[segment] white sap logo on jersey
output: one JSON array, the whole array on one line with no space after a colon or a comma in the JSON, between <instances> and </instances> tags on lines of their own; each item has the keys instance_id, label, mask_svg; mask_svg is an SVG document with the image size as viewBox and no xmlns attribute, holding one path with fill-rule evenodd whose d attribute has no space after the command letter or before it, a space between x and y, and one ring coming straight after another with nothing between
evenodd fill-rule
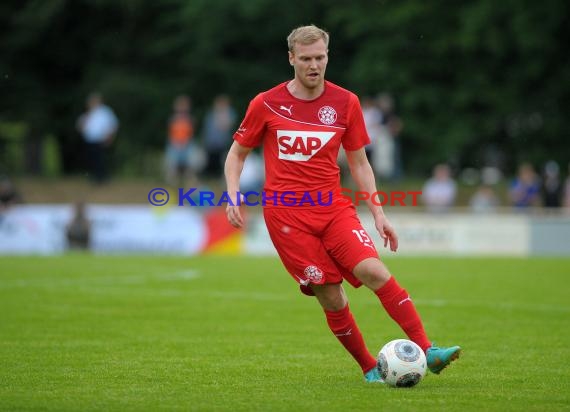
<instances>
[{"instance_id":1,"label":"white sap logo on jersey","mask_svg":"<svg viewBox=\"0 0 570 412\"><path fill-rule=\"evenodd\" d=\"M307 161L313 157L316 153L334 137L335 132L298 131L290 130L277 130L277 138L279 149L279 159L297 161Z\"/></svg>"}]
</instances>

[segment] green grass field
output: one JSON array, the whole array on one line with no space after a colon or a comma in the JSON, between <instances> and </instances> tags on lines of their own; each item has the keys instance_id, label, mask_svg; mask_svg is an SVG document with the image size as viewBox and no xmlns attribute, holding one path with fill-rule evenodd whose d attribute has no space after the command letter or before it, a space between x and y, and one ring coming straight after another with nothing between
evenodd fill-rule
<instances>
[{"instance_id":1,"label":"green grass field","mask_svg":"<svg viewBox=\"0 0 570 412\"><path fill-rule=\"evenodd\" d=\"M570 410L570 259L485 259L387 258L387 264L414 298L431 338L441 345L460 344L464 349L462 357L439 376L429 374L415 389L395 389L364 383L359 369L330 332L315 300L301 295L276 258L169 257L111 257L72 255L49 258L0 258L0 410L85 411L229 410L234 411L490 411L545 411ZM371 351L375 354L386 341L405 336L387 316L374 296L366 289L348 289L351 306Z\"/></svg>"}]
</instances>

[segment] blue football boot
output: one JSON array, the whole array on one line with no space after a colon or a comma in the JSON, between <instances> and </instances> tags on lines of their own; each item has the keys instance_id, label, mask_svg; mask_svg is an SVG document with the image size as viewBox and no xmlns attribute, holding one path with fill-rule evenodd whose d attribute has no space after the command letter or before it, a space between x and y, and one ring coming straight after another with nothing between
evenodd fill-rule
<instances>
[{"instance_id":1,"label":"blue football boot","mask_svg":"<svg viewBox=\"0 0 570 412\"><path fill-rule=\"evenodd\" d=\"M462 349L458 346L454 346L447 348L441 348L434 345L436 344L432 344L432 346L427 349L426 355L427 365L430 371L435 374L438 374L452 362L458 358Z\"/></svg>"},{"instance_id":2,"label":"blue football boot","mask_svg":"<svg viewBox=\"0 0 570 412\"><path fill-rule=\"evenodd\" d=\"M384 382L380 376L380 375L379 371L377 367L375 367L372 369L364 374L364 378L367 383L384 383Z\"/></svg>"}]
</instances>

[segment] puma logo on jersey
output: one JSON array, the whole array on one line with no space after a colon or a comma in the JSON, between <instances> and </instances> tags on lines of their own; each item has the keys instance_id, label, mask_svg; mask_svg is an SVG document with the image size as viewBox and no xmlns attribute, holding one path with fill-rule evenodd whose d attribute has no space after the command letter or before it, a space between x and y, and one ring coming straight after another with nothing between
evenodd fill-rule
<instances>
[{"instance_id":1,"label":"puma logo on jersey","mask_svg":"<svg viewBox=\"0 0 570 412\"><path fill-rule=\"evenodd\" d=\"M308 161L335 136L335 132L298 131L286 130L277 130L277 138L279 149L279 159L295 161Z\"/></svg>"},{"instance_id":2,"label":"puma logo on jersey","mask_svg":"<svg viewBox=\"0 0 570 412\"><path fill-rule=\"evenodd\" d=\"M280 106L280 110L283 110L288 112L291 117L292 115L292 106L294 105L290 105L290 107L288 108L282 105Z\"/></svg>"}]
</instances>

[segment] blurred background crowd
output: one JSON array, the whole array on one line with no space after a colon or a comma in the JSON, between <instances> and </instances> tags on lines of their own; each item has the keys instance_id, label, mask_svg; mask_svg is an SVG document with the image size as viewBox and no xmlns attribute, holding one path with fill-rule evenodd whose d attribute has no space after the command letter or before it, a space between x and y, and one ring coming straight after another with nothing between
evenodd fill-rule
<instances>
[{"instance_id":1,"label":"blurred background crowd","mask_svg":"<svg viewBox=\"0 0 570 412\"><path fill-rule=\"evenodd\" d=\"M400 1L306 2L182 0L21 1L8 0L0 6L0 20L4 33L0 39L0 176L0 207L23 202L53 203L70 201L144 203L148 189L162 183L175 187L223 187L223 160L250 99L257 93L292 77L284 39L293 27L313 22L332 33L327 78L358 93L371 141L367 153L383 190L423 190L421 210L442 213L460 207L476 213L508 209L538 212L570 208L570 151L568 113L570 90L567 47L569 3L558 0L537 3L483 0L473 3ZM254 152L243 171L242 189L257 190L263 185L263 162L260 153Z\"/></svg>"}]
</instances>

